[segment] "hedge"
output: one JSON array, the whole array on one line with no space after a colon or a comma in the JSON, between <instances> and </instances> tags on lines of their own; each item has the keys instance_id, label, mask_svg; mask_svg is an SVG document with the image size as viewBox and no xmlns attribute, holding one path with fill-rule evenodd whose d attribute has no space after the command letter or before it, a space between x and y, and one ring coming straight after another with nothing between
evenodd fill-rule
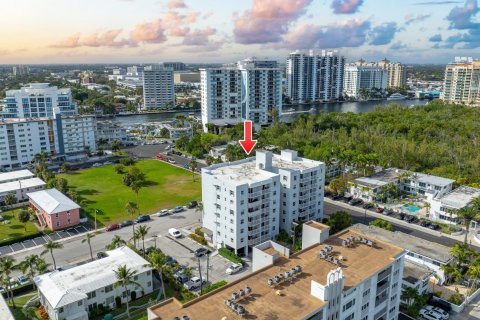
<instances>
[{"instance_id":1,"label":"hedge","mask_svg":"<svg viewBox=\"0 0 480 320\"><path fill-rule=\"evenodd\" d=\"M219 288L227 284L227 281L223 280L220 281L215 283L213 283L204 288L202 292L204 294L206 294Z\"/></svg>"},{"instance_id":2,"label":"hedge","mask_svg":"<svg viewBox=\"0 0 480 320\"><path fill-rule=\"evenodd\" d=\"M238 263L242 264L243 263L241 258L231 251L226 248L220 248L219 250L218 248L218 253L223 257L229 260L234 263Z\"/></svg>"},{"instance_id":3,"label":"hedge","mask_svg":"<svg viewBox=\"0 0 480 320\"><path fill-rule=\"evenodd\" d=\"M197 242L203 245L207 245L207 242L205 238L200 236L197 234L191 233L193 234L189 234L189 237L196 241Z\"/></svg>"}]
</instances>

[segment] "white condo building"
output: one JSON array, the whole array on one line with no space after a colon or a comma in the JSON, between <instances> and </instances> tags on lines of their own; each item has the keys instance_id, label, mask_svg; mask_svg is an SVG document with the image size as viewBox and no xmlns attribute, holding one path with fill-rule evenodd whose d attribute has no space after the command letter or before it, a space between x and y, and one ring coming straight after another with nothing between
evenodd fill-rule
<instances>
[{"instance_id":1,"label":"white condo building","mask_svg":"<svg viewBox=\"0 0 480 320\"><path fill-rule=\"evenodd\" d=\"M270 152L262 151L257 151L254 157L230 163L218 164L202 169L202 199L204 207L203 224L210 232L213 243L218 247L227 247L240 254L248 254L249 248L267 240L272 240L281 228L291 233L293 221L321 220L323 216L323 204L325 167L324 163L299 157L295 151L285 150L279 155L275 155Z\"/></svg>"},{"instance_id":2,"label":"white condo building","mask_svg":"<svg viewBox=\"0 0 480 320\"><path fill-rule=\"evenodd\" d=\"M52 272L38 276L34 280L39 292L40 302L45 308L51 320L89 320L89 312L100 307L118 308L115 298L120 297L122 305L128 300L130 301L133 292L137 298L152 292L153 288L152 268L148 262L129 248L125 246L108 252L107 257L65 270ZM118 281L114 271L124 264L129 269L136 272L134 279L140 286L133 284L128 285L128 295L122 286L115 286Z\"/></svg>"},{"instance_id":3,"label":"white condo building","mask_svg":"<svg viewBox=\"0 0 480 320\"><path fill-rule=\"evenodd\" d=\"M312 50L307 53L296 51L290 54L287 59L286 75L287 81L287 95L293 103L299 102L318 101L325 101L338 100L343 94L343 85L345 62L345 57L338 54L338 51L327 51L323 50L319 53L316 53Z\"/></svg>"},{"instance_id":4,"label":"white condo building","mask_svg":"<svg viewBox=\"0 0 480 320\"><path fill-rule=\"evenodd\" d=\"M65 155L84 154L87 150L91 152L96 152L96 118L93 116L82 116L78 115L74 116L60 117L56 113L54 120L55 121L54 132L56 139L56 144L59 148L55 151L59 155Z\"/></svg>"},{"instance_id":5,"label":"white condo building","mask_svg":"<svg viewBox=\"0 0 480 320\"><path fill-rule=\"evenodd\" d=\"M77 107L73 101L70 89L53 87L46 83L32 83L18 90L10 90L6 91L6 96L3 101L4 103L4 108L1 114L2 118L28 118L53 117L54 113L54 108L59 108L61 116L66 116L75 115L77 112Z\"/></svg>"},{"instance_id":6,"label":"white condo building","mask_svg":"<svg viewBox=\"0 0 480 320\"><path fill-rule=\"evenodd\" d=\"M216 68L201 69L201 93L202 123L206 132L206 124L212 124L219 126L232 125L249 119L256 125L267 125L273 121L273 111L276 109L280 115L282 107L282 85L281 72L276 61L252 58L240 61L235 64Z\"/></svg>"},{"instance_id":7,"label":"white condo building","mask_svg":"<svg viewBox=\"0 0 480 320\"><path fill-rule=\"evenodd\" d=\"M441 97L444 101L452 103L460 103L468 105L480 106L480 60L474 60L470 57L456 57L454 62L451 63L446 66L443 89Z\"/></svg>"},{"instance_id":8,"label":"white condo building","mask_svg":"<svg viewBox=\"0 0 480 320\"><path fill-rule=\"evenodd\" d=\"M374 89L377 89L384 93L387 88L388 82L388 71L382 67L372 63L371 64L360 61L354 64L349 64L345 66L344 81L344 93L346 97L357 99L360 97L363 90L370 92Z\"/></svg>"},{"instance_id":9,"label":"white condo building","mask_svg":"<svg viewBox=\"0 0 480 320\"><path fill-rule=\"evenodd\" d=\"M175 107L175 102L174 79L173 69L164 67L163 65L153 65L144 68L143 75L143 88L144 108L147 109L157 108L164 109L169 107L171 108Z\"/></svg>"}]
</instances>

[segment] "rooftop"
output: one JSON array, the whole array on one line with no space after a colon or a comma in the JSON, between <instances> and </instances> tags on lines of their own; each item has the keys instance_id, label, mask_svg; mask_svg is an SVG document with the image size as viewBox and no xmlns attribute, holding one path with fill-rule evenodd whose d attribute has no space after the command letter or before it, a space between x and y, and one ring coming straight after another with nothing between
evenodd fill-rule
<instances>
[{"instance_id":1,"label":"rooftop","mask_svg":"<svg viewBox=\"0 0 480 320\"><path fill-rule=\"evenodd\" d=\"M281 155L273 154L272 165L277 168L285 169L290 170L304 170L318 167L323 162L308 159L300 157L298 157L296 151L286 150L282 150Z\"/></svg>"},{"instance_id":2,"label":"rooftop","mask_svg":"<svg viewBox=\"0 0 480 320\"><path fill-rule=\"evenodd\" d=\"M10 172L0 173L0 183L2 183L5 181L9 181L22 179L34 177L35 176L31 171L24 169L26 170L22 170L14 171Z\"/></svg>"},{"instance_id":3,"label":"rooftop","mask_svg":"<svg viewBox=\"0 0 480 320\"><path fill-rule=\"evenodd\" d=\"M192 319L197 318L193 315L202 315L201 319L221 319L225 316L229 319L241 319L224 305L224 300L230 299L233 292L248 286L252 289L252 297L243 299L238 302L246 308L247 318L268 319L297 319L302 315L307 315L326 303L310 294L311 290L312 280L321 284L326 284L328 272L339 267L319 258L319 251L327 245L333 246L332 255L345 258L339 264L345 275L345 291L380 271L405 252L400 248L381 241L376 241L373 247L362 244L356 244L350 247L342 246L342 241L350 236L360 236L357 232L347 230L331 237L324 244L318 244L292 255L289 259L282 256L272 265L259 270L206 295L198 298L182 306L176 299L169 299L149 309L160 319L170 319L187 315ZM303 272L296 277L292 282L273 287L268 286L267 280L282 272L292 269L295 265L300 265ZM278 289L282 290L283 296L275 294Z\"/></svg>"},{"instance_id":4,"label":"rooftop","mask_svg":"<svg viewBox=\"0 0 480 320\"><path fill-rule=\"evenodd\" d=\"M434 271L423 265L417 264L408 260L404 260L404 268L403 279L408 282L412 284L416 284L418 280L424 281L434 274Z\"/></svg>"},{"instance_id":5,"label":"rooftop","mask_svg":"<svg viewBox=\"0 0 480 320\"><path fill-rule=\"evenodd\" d=\"M448 206L456 209L460 209L470 204L472 200L480 196L480 189L475 188L466 186L460 186L454 190L444 196L440 199L441 203Z\"/></svg>"},{"instance_id":6,"label":"rooftop","mask_svg":"<svg viewBox=\"0 0 480 320\"><path fill-rule=\"evenodd\" d=\"M371 176L358 178L353 180L356 184L373 188L383 186L391 183L395 183L399 181L399 177L406 171L400 169L394 168L389 168L382 171L374 173Z\"/></svg>"},{"instance_id":7,"label":"rooftop","mask_svg":"<svg viewBox=\"0 0 480 320\"><path fill-rule=\"evenodd\" d=\"M49 214L53 214L66 211L80 208L80 206L56 189L52 189L44 190L27 194L31 200L35 202L39 206L46 212Z\"/></svg>"},{"instance_id":8,"label":"rooftop","mask_svg":"<svg viewBox=\"0 0 480 320\"><path fill-rule=\"evenodd\" d=\"M304 223L304 224L317 229L322 230L330 229L331 228L327 225L320 223L316 221L308 221Z\"/></svg>"},{"instance_id":9,"label":"rooftop","mask_svg":"<svg viewBox=\"0 0 480 320\"><path fill-rule=\"evenodd\" d=\"M456 181L454 180L445 178L431 175L422 173L416 173L414 174L417 182L424 182L428 184L440 186L444 186L452 184Z\"/></svg>"},{"instance_id":10,"label":"rooftop","mask_svg":"<svg viewBox=\"0 0 480 320\"><path fill-rule=\"evenodd\" d=\"M2 183L0 185L0 194L11 192L22 189L25 193L28 192L27 188L32 188L41 186L45 186L47 184L42 180L40 179L35 177L35 178L13 181Z\"/></svg>"},{"instance_id":11,"label":"rooftop","mask_svg":"<svg viewBox=\"0 0 480 320\"><path fill-rule=\"evenodd\" d=\"M8 306L6 301L4 300L3 295L0 295L0 318L3 320L15 320L15 319Z\"/></svg>"},{"instance_id":12,"label":"rooftop","mask_svg":"<svg viewBox=\"0 0 480 320\"><path fill-rule=\"evenodd\" d=\"M401 246L408 251L416 253L420 255L425 256L443 263L447 263L451 259L450 248L446 246L400 232L392 232L377 227L360 224L355 224L351 229L382 241Z\"/></svg>"},{"instance_id":13,"label":"rooftop","mask_svg":"<svg viewBox=\"0 0 480 320\"><path fill-rule=\"evenodd\" d=\"M38 276L34 280L39 290L54 308L58 308L83 299L87 299L87 293L118 282L114 270L121 265L125 265L139 274L152 269L146 260L145 260L128 247L125 246L120 248L107 252L107 257L69 269L61 271L55 271Z\"/></svg>"}]
</instances>

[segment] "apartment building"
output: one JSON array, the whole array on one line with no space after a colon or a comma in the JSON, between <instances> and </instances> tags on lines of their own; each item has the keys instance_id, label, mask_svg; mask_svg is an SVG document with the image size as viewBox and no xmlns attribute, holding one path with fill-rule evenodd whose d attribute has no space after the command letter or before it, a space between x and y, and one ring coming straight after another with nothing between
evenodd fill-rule
<instances>
[{"instance_id":1,"label":"apartment building","mask_svg":"<svg viewBox=\"0 0 480 320\"><path fill-rule=\"evenodd\" d=\"M249 248L265 241L273 239L281 228L291 233L293 222L312 220L321 220L323 216L323 204L325 167L324 163L306 159L299 157L295 151L285 150L279 155L275 155L270 152L262 151L257 151L256 156L235 162L218 164L202 169L202 198L204 206L203 226L210 231L213 244L218 247L226 247L234 250L239 254L248 254Z\"/></svg>"},{"instance_id":2,"label":"apartment building","mask_svg":"<svg viewBox=\"0 0 480 320\"><path fill-rule=\"evenodd\" d=\"M28 75L30 71L30 70L29 66L25 65L18 65L12 67L12 74L15 76L21 76Z\"/></svg>"},{"instance_id":3,"label":"apartment building","mask_svg":"<svg viewBox=\"0 0 480 320\"><path fill-rule=\"evenodd\" d=\"M107 257L68 269L60 271L55 271L35 277L34 281L38 289L41 304L45 307L51 320L88 320L90 312L102 306L112 308L117 308L116 299L120 298L122 305L131 300L133 295L137 298L152 293L153 287L152 268L148 262L126 246L110 251L106 251ZM128 294L122 286L115 286L118 281L114 271L124 265L129 269L136 272L133 280L140 285L132 284L127 285Z\"/></svg>"},{"instance_id":4,"label":"apartment building","mask_svg":"<svg viewBox=\"0 0 480 320\"><path fill-rule=\"evenodd\" d=\"M287 59L286 75L287 83L287 95L293 103L300 103L314 101L327 101L338 100L343 94L343 88L345 61L345 57L338 54L338 51L323 51L316 53L312 50L307 53L296 51L290 54Z\"/></svg>"},{"instance_id":5,"label":"apartment building","mask_svg":"<svg viewBox=\"0 0 480 320\"><path fill-rule=\"evenodd\" d=\"M365 63L362 59L353 64L349 64L345 66L344 81L343 88L345 96L350 98L357 99L361 98L366 93L374 93L376 89L379 94L383 94L387 88L388 82L388 73L386 69L374 63Z\"/></svg>"},{"instance_id":6,"label":"apartment building","mask_svg":"<svg viewBox=\"0 0 480 320\"><path fill-rule=\"evenodd\" d=\"M201 69L201 93L202 123L206 132L208 123L218 126L232 125L250 119L256 126L269 125L273 120L274 109L281 113L282 107L282 85L281 72L276 61L251 58L230 65L226 65L220 68Z\"/></svg>"},{"instance_id":7,"label":"apartment building","mask_svg":"<svg viewBox=\"0 0 480 320\"><path fill-rule=\"evenodd\" d=\"M170 68L174 71L184 71L186 70L186 66L185 63L179 62L163 62L163 64L166 68Z\"/></svg>"},{"instance_id":8,"label":"apartment building","mask_svg":"<svg viewBox=\"0 0 480 320\"><path fill-rule=\"evenodd\" d=\"M402 88L406 86L406 66L400 63L393 63L385 58L376 64L381 67L387 71L388 77L387 84L387 88Z\"/></svg>"},{"instance_id":9,"label":"apartment building","mask_svg":"<svg viewBox=\"0 0 480 320\"><path fill-rule=\"evenodd\" d=\"M101 141L110 144L114 141L117 140L125 144L128 142L128 137L126 129L122 126L112 121L96 121L96 136L97 142Z\"/></svg>"},{"instance_id":10,"label":"apartment building","mask_svg":"<svg viewBox=\"0 0 480 320\"><path fill-rule=\"evenodd\" d=\"M144 68L143 75L143 88L144 108L149 109L156 108L163 109L175 107L175 99L174 82L173 69L160 65L152 65Z\"/></svg>"},{"instance_id":11,"label":"apartment building","mask_svg":"<svg viewBox=\"0 0 480 320\"><path fill-rule=\"evenodd\" d=\"M480 106L480 60L474 60L470 57L456 57L454 61L446 66L443 89L441 97L444 101L452 103L460 103L475 106Z\"/></svg>"},{"instance_id":12,"label":"apartment building","mask_svg":"<svg viewBox=\"0 0 480 320\"><path fill-rule=\"evenodd\" d=\"M54 108L59 108L61 116L68 116L77 114L77 107L72 98L71 90L68 88L58 88L47 83L32 83L18 90L10 90L6 91L6 96L3 100L4 104L4 109L0 114L2 118L32 118L53 117L54 113Z\"/></svg>"},{"instance_id":13,"label":"apartment building","mask_svg":"<svg viewBox=\"0 0 480 320\"><path fill-rule=\"evenodd\" d=\"M450 223L457 224L458 222L456 211L466 207L471 206L474 199L480 197L480 189L467 186L460 186L452 191L443 195L439 197L436 197L430 200L430 218L441 221L445 223Z\"/></svg>"},{"instance_id":14,"label":"apartment building","mask_svg":"<svg viewBox=\"0 0 480 320\"><path fill-rule=\"evenodd\" d=\"M56 153L60 155L68 155L72 156L78 154L82 155L87 151L96 152L96 120L95 116L82 116L78 115L72 116L59 116L57 112L54 117L55 124L54 127L54 134L56 141L57 148Z\"/></svg>"},{"instance_id":15,"label":"apartment building","mask_svg":"<svg viewBox=\"0 0 480 320\"><path fill-rule=\"evenodd\" d=\"M196 319L200 313L204 319L235 319L239 317L265 319L354 320L393 320L398 318L402 277L405 251L397 246L378 240L374 240L363 234L349 229L329 237L329 227L313 221L303 223L302 243L307 245L299 252L291 255L288 249L272 241L267 241L258 245L253 248L253 272L246 276L221 288L183 305L173 297L147 309L148 319Z\"/></svg>"}]
</instances>

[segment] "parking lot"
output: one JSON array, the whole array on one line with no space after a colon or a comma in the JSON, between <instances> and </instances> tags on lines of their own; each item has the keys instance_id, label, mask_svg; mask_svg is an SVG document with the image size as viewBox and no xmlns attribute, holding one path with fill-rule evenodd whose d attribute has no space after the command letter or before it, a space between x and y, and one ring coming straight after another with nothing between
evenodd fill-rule
<instances>
[{"instance_id":1,"label":"parking lot","mask_svg":"<svg viewBox=\"0 0 480 320\"><path fill-rule=\"evenodd\" d=\"M82 225L76 227L51 233L51 234L39 236L35 238L12 244L0 247L0 256L25 249L30 248L41 245L51 240L55 241L61 239L70 237L79 234L85 233L92 229L87 226Z\"/></svg>"}]
</instances>

